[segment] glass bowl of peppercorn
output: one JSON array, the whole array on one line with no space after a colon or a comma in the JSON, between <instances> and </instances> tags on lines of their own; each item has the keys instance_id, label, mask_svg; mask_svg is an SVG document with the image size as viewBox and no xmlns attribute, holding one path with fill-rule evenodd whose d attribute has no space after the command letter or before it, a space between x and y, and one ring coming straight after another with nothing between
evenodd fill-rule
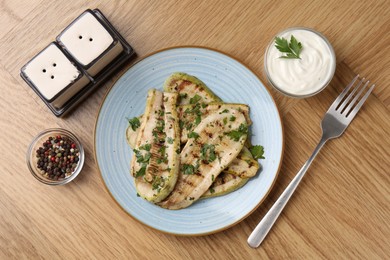
<instances>
[{"instance_id":1,"label":"glass bowl of peppercorn","mask_svg":"<svg viewBox=\"0 0 390 260\"><path fill-rule=\"evenodd\" d=\"M80 172L84 163L84 150L79 140L70 132L64 129L52 128L53 129L48 129L38 134L29 146L27 154L27 165L34 177L43 183L50 185L61 185L71 182Z\"/></svg>"}]
</instances>

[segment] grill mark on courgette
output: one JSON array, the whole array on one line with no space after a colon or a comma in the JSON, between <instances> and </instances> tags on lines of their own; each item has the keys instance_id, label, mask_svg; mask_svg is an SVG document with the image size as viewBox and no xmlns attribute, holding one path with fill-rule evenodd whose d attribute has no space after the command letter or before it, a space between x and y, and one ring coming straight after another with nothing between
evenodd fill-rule
<instances>
[{"instance_id":1,"label":"grill mark on courgette","mask_svg":"<svg viewBox=\"0 0 390 260\"><path fill-rule=\"evenodd\" d=\"M179 91L184 89L186 86L194 84L189 81L185 80L184 80L180 82L178 86L177 90L179 90Z\"/></svg>"}]
</instances>

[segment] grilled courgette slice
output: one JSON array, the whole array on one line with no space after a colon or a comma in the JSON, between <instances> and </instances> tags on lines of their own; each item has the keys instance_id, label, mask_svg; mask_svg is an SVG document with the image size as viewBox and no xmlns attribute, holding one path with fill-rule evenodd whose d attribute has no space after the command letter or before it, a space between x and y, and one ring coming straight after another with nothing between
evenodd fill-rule
<instances>
[{"instance_id":1,"label":"grilled courgette slice","mask_svg":"<svg viewBox=\"0 0 390 260\"><path fill-rule=\"evenodd\" d=\"M187 207L200 198L209 188L215 179L236 157L243 148L247 135L248 130L245 117L242 112L232 109L228 113L223 113L223 108L210 114L194 129L193 134L184 147L180 155L180 159L181 165L178 180L174 189L168 197L158 205L164 208L171 209L179 209ZM231 121L227 120L233 115L237 120Z\"/></svg>"},{"instance_id":2,"label":"grilled courgette slice","mask_svg":"<svg viewBox=\"0 0 390 260\"><path fill-rule=\"evenodd\" d=\"M135 178L135 184L138 194L145 199L154 203L158 202L166 198L174 188L179 172L180 158L179 154L180 150L180 131L178 123L178 116L176 106L178 94L174 93L163 93L154 89L148 92L146 107L139 129L139 133L137 137L131 167L132 174Z\"/></svg>"},{"instance_id":3,"label":"grilled courgette slice","mask_svg":"<svg viewBox=\"0 0 390 260\"><path fill-rule=\"evenodd\" d=\"M225 195L231 192L235 191L243 186L248 182L249 178L243 178L227 173L224 170L214 181L210 187L201 197L202 198L207 198Z\"/></svg>"},{"instance_id":4,"label":"grilled courgette slice","mask_svg":"<svg viewBox=\"0 0 390 260\"><path fill-rule=\"evenodd\" d=\"M180 105L189 104L202 103L219 102L223 101L211 91L202 81L195 77L191 75L181 72L177 72L170 75L166 80L164 84L163 88L165 92L179 92L179 101L178 101Z\"/></svg>"}]
</instances>

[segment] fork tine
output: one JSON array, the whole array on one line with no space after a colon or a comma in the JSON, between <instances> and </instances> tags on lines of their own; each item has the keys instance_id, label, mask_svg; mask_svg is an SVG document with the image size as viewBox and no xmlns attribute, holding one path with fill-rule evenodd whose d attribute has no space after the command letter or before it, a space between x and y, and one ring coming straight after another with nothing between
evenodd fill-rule
<instances>
[{"instance_id":1,"label":"fork tine","mask_svg":"<svg viewBox=\"0 0 390 260\"><path fill-rule=\"evenodd\" d=\"M350 89L354 84L359 77L359 74L355 76L355 77L347 86L342 92L336 99L332 104L329 109L329 110L333 110L332 109L336 110L337 107L343 99L346 94L347 94Z\"/></svg>"},{"instance_id":2,"label":"fork tine","mask_svg":"<svg viewBox=\"0 0 390 260\"><path fill-rule=\"evenodd\" d=\"M362 98L359 102L347 116L347 120L348 119L350 123L360 109L372 91L374 89L375 85L374 83Z\"/></svg>"},{"instance_id":3,"label":"fork tine","mask_svg":"<svg viewBox=\"0 0 390 260\"><path fill-rule=\"evenodd\" d=\"M354 87L350 94L347 97L342 103L336 110L340 111L340 113L342 113L346 110L345 108L347 107L348 103L353 96L354 96L355 92L359 89L363 82L364 82L365 78L362 78L359 82L356 87Z\"/></svg>"},{"instance_id":4,"label":"fork tine","mask_svg":"<svg viewBox=\"0 0 390 260\"><path fill-rule=\"evenodd\" d=\"M369 81L366 81L366 82L360 90L355 96L353 99L345 109L341 111L341 114L343 114L347 116L358 99L366 88L369 83ZM353 93L351 93L349 97L352 97ZM355 90L358 88L354 89ZM355 92L354 90L353 92Z\"/></svg>"}]
</instances>

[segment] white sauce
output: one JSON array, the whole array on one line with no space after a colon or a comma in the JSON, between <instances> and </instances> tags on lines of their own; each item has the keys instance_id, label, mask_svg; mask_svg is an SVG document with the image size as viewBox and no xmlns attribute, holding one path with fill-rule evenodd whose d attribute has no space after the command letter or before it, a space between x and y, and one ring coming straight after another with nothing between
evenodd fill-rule
<instances>
[{"instance_id":1,"label":"white sauce","mask_svg":"<svg viewBox=\"0 0 390 260\"><path fill-rule=\"evenodd\" d=\"M297 96L303 96L312 94L318 91L326 85L331 79L334 73L336 61L332 47L319 35L311 31L303 29L294 29L283 32L277 37L282 37L290 41L292 34L302 45L302 51L300 55L301 59L290 59L278 58L283 55L275 46L275 42L273 41L267 52L266 63L269 78L274 86L284 92Z\"/></svg>"}]
</instances>

